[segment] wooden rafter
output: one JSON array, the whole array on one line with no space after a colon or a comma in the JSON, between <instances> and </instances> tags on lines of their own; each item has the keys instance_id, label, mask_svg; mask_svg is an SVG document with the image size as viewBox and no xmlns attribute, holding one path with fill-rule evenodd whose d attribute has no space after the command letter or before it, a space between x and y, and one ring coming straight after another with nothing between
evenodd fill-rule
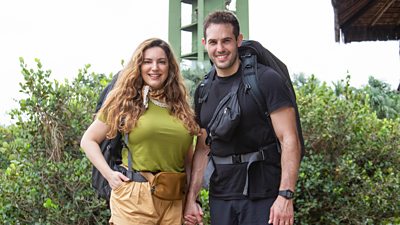
<instances>
[{"instance_id":1,"label":"wooden rafter","mask_svg":"<svg viewBox=\"0 0 400 225\"><path fill-rule=\"evenodd\" d=\"M347 25L352 23L358 18L362 15L370 8L374 5L375 1L371 0L360 0L355 2L349 7L341 10L339 17L340 25L346 27Z\"/></svg>"},{"instance_id":2,"label":"wooden rafter","mask_svg":"<svg viewBox=\"0 0 400 225\"><path fill-rule=\"evenodd\" d=\"M375 16L374 16L375 18L370 25L370 26L374 27L376 23L382 16L390 7L395 1L398 1L396 0L388 0L381 9L377 12Z\"/></svg>"},{"instance_id":3,"label":"wooden rafter","mask_svg":"<svg viewBox=\"0 0 400 225\"><path fill-rule=\"evenodd\" d=\"M400 0L331 0L334 9L335 23L335 39L338 43L341 39L346 43L357 41L371 41L400 40Z\"/></svg>"}]
</instances>

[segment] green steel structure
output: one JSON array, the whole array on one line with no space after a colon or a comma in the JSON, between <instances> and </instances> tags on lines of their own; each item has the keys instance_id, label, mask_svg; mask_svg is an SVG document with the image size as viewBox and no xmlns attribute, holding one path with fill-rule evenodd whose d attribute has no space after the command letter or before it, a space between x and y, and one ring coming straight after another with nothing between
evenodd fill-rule
<instances>
[{"instance_id":1,"label":"green steel structure","mask_svg":"<svg viewBox=\"0 0 400 225\"><path fill-rule=\"evenodd\" d=\"M173 0L169 0L169 22L168 39L174 50L179 60L185 59L190 60L204 61L208 60L208 57L201 42L203 35L203 22L205 17L211 12L215 10L222 10L224 9L233 11L237 16L240 22L241 32L247 40L249 36L249 13L248 0ZM188 39L182 42L182 32L189 32L191 35L191 47L190 52L184 53L182 55L182 43L190 43ZM182 24L182 16L185 12L181 11L189 8L191 11L191 16L189 24Z\"/></svg>"}]
</instances>

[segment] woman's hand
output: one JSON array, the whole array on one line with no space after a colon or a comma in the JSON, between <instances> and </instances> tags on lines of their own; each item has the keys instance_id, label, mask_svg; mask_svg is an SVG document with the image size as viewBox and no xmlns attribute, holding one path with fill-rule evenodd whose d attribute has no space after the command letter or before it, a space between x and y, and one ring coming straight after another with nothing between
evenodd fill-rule
<instances>
[{"instance_id":1,"label":"woman's hand","mask_svg":"<svg viewBox=\"0 0 400 225\"><path fill-rule=\"evenodd\" d=\"M116 171L111 171L107 178L106 178L112 190L113 190L120 186L124 182L129 181L129 178L124 175L120 172Z\"/></svg>"},{"instance_id":2,"label":"woman's hand","mask_svg":"<svg viewBox=\"0 0 400 225\"><path fill-rule=\"evenodd\" d=\"M198 225L203 225L203 221L202 223L203 217L203 212L201 207L198 203L194 202L190 203L191 202L187 202L186 205L184 212L184 220L185 220L184 224L187 225L195 225L200 224Z\"/></svg>"}]
</instances>

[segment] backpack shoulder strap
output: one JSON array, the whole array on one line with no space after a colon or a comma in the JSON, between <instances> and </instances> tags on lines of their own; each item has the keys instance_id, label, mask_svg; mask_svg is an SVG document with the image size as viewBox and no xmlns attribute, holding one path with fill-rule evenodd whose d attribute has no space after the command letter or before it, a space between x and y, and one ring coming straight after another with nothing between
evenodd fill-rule
<instances>
[{"instance_id":1,"label":"backpack shoulder strap","mask_svg":"<svg viewBox=\"0 0 400 225\"><path fill-rule=\"evenodd\" d=\"M262 102L264 102L262 94L257 81L257 59L256 55L250 54L246 54L241 56L242 62L243 79L245 86L245 90L249 92L253 97L261 111L264 114L268 117L269 116L268 109L267 105Z\"/></svg>"},{"instance_id":2,"label":"backpack shoulder strap","mask_svg":"<svg viewBox=\"0 0 400 225\"><path fill-rule=\"evenodd\" d=\"M99 111L103 104L106 98L109 93L113 88L121 72L120 70L118 73L114 75L112 79L103 90L100 95L98 100L97 103L95 111L96 114Z\"/></svg>"},{"instance_id":3,"label":"backpack shoulder strap","mask_svg":"<svg viewBox=\"0 0 400 225\"><path fill-rule=\"evenodd\" d=\"M129 141L129 133L125 133L124 136L124 140L122 141L123 147L125 147L128 151L128 170L130 171L134 170L131 168L133 168L132 163L132 154L130 149L128 145Z\"/></svg>"},{"instance_id":4,"label":"backpack shoulder strap","mask_svg":"<svg viewBox=\"0 0 400 225\"><path fill-rule=\"evenodd\" d=\"M248 61L247 65L253 63L253 69L248 69L243 66L244 74L248 74L247 76L243 76L246 87L246 91L250 91L251 95L252 95L263 112L268 118L268 122L272 128L273 126L268 111L268 107L265 101L263 101L263 96L261 92L258 84L257 73L257 63L259 63L272 68L279 74L279 76L285 80L285 84L290 92L290 98L294 106L296 115L296 122L298 134L301 145L301 155L304 156L305 152L304 140L302 132L299 113L296 101L296 97L295 93L290 77L288 70L285 64L278 58L267 49L260 44L259 42L251 40L244 40L241 47L239 47L239 53L242 59L242 63ZM276 134L274 133L274 134L276 138Z\"/></svg>"},{"instance_id":5,"label":"backpack shoulder strap","mask_svg":"<svg viewBox=\"0 0 400 225\"><path fill-rule=\"evenodd\" d=\"M213 66L210 71L204 77L203 81L200 83L198 91L198 98L196 99L197 103L196 105L195 103L195 110L198 115L196 115L200 118L201 111L202 107L202 104L207 101L207 100L211 86L211 84L214 79L216 72L216 70L214 66ZM210 145L211 141L210 137L207 135L206 142L207 145ZM208 134L209 134L209 130L207 128L207 134Z\"/></svg>"},{"instance_id":6,"label":"backpack shoulder strap","mask_svg":"<svg viewBox=\"0 0 400 225\"><path fill-rule=\"evenodd\" d=\"M273 125L268 111L268 107L264 100L263 101L263 96L259 87L257 80L257 56L253 54L248 53L241 56L242 61L243 79L245 86L245 90L250 92L249 93L251 94L262 113L266 116L267 121L272 130L272 132L276 140L277 146L279 152L281 151L278 138L277 137L273 128Z\"/></svg>"},{"instance_id":7,"label":"backpack shoulder strap","mask_svg":"<svg viewBox=\"0 0 400 225\"><path fill-rule=\"evenodd\" d=\"M216 68L212 67L209 73L207 73L204 77L203 81L200 83L199 88L197 103L201 105L203 102L207 101L208 96L211 85L210 79L211 81L214 79L215 73L215 69Z\"/></svg>"}]
</instances>

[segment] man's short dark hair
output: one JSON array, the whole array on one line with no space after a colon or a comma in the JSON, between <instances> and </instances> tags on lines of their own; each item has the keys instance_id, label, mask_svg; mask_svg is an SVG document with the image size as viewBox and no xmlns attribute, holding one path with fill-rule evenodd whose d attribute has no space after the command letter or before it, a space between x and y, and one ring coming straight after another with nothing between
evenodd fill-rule
<instances>
[{"instance_id":1,"label":"man's short dark hair","mask_svg":"<svg viewBox=\"0 0 400 225\"><path fill-rule=\"evenodd\" d=\"M203 27L203 33L205 40L206 38L206 31L208 27L212 24L231 24L233 27L233 33L236 39L239 36L240 30L239 22L236 16L233 12L225 10L219 10L209 14L205 19Z\"/></svg>"}]
</instances>

